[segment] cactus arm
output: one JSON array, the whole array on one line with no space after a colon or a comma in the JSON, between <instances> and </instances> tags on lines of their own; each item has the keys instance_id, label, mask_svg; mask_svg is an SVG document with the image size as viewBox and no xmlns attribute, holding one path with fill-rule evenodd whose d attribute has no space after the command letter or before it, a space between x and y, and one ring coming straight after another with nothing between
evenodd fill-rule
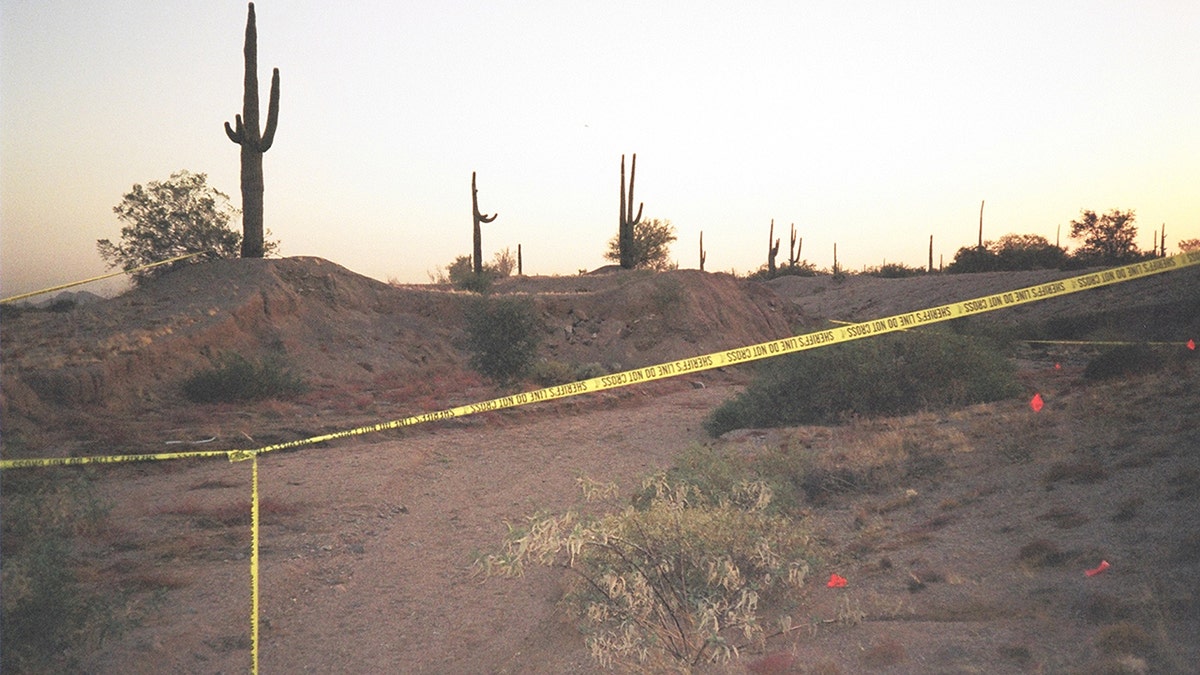
<instances>
[{"instance_id":1,"label":"cactus arm","mask_svg":"<svg viewBox=\"0 0 1200 675\"><path fill-rule=\"evenodd\" d=\"M236 144L242 144L244 137L244 127L240 113L235 116L236 130L230 127L229 123L225 122L224 127L228 137Z\"/></svg>"},{"instance_id":2,"label":"cactus arm","mask_svg":"<svg viewBox=\"0 0 1200 675\"><path fill-rule=\"evenodd\" d=\"M259 143L259 152L265 153L272 145L277 125L278 118L280 83L279 69L274 67L270 93L268 113L265 130Z\"/></svg>"},{"instance_id":3,"label":"cactus arm","mask_svg":"<svg viewBox=\"0 0 1200 675\"><path fill-rule=\"evenodd\" d=\"M629 200L630 214L632 214L632 207L635 180L636 168L636 152L632 156L630 175L629 192ZM638 215L629 222L631 226L639 223L641 219L643 203L639 203Z\"/></svg>"}]
</instances>

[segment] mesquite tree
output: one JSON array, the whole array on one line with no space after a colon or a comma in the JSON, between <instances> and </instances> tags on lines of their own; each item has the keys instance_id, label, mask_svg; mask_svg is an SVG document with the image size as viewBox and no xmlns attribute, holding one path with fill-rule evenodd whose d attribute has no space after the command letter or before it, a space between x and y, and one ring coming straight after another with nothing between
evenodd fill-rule
<instances>
[{"instance_id":1,"label":"mesquite tree","mask_svg":"<svg viewBox=\"0 0 1200 675\"><path fill-rule=\"evenodd\" d=\"M279 96L279 68L273 69L268 111L265 129L259 134L259 105L257 72L257 37L254 4L249 3L244 46L244 94L242 115L235 115L235 128L226 121L224 128L230 140L241 146L241 184L243 221L242 258L261 258L264 254L263 205L263 179L262 156L272 145L277 125Z\"/></svg>"},{"instance_id":2,"label":"mesquite tree","mask_svg":"<svg viewBox=\"0 0 1200 675\"><path fill-rule=\"evenodd\" d=\"M474 219L473 232L473 266L474 274L478 276L483 273L481 235L481 223L490 223L494 221L499 213L488 216L484 216L480 211L478 205L476 182L476 173L472 172L472 185L473 219Z\"/></svg>"},{"instance_id":3,"label":"mesquite tree","mask_svg":"<svg viewBox=\"0 0 1200 675\"><path fill-rule=\"evenodd\" d=\"M620 215L618 238L619 258L619 266L624 269L633 269L637 263L634 242L634 228L640 221L644 204L640 203L636 217L633 216L634 185L636 166L636 152L632 156L628 192L628 207L626 199L625 168L625 156L622 154L621 165Z\"/></svg>"}]
</instances>

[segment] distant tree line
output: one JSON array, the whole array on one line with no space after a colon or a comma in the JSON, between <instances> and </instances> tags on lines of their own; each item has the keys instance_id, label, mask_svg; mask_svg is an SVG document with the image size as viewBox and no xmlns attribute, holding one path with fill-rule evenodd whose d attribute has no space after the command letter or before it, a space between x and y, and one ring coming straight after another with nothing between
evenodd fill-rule
<instances>
[{"instance_id":1,"label":"distant tree line","mask_svg":"<svg viewBox=\"0 0 1200 675\"><path fill-rule=\"evenodd\" d=\"M1135 211L1113 209L1099 216L1094 210L1081 210L1080 218L1070 222L1070 238L1083 241L1082 245L1070 253L1064 248L1050 242L1042 236L1030 234L1008 234L995 241L986 241L977 246L960 248L946 271L952 273L965 273L1041 269L1070 269L1092 266L1117 265L1165 255L1166 246L1157 242L1153 251L1141 251L1135 241L1137 231Z\"/></svg>"}]
</instances>

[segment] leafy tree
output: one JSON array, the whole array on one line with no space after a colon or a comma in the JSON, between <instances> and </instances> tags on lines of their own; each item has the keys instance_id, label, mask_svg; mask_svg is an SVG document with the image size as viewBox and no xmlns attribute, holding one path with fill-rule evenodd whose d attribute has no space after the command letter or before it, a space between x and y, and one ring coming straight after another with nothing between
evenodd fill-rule
<instances>
[{"instance_id":1,"label":"leafy tree","mask_svg":"<svg viewBox=\"0 0 1200 675\"><path fill-rule=\"evenodd\" d=\"M1070 238L1084 240L1084 244L1075 252L1075 256L1090 263L1105 264L1115 264L1138 259L1142 256L1134 240L1137 235L1134 210L1122 211L1114 209L1101 216L1090 210L1082 210L1080 219L1071 221Z\"/></svg>"},{"instance_id":2,"label":"leafy tree","mask_svg":"<svg viewBox=\"0 0 1200 675\"><path fill-rule=\"evenodd\" d=\"M669 258L669 247L677 238L674 226L667 220L654 219L638 221L633 228L633 268L661 271L674 268ZM614 236L608 243L608 250L605 254L605 259L617 263L621 262L619 236Z\"/></svg>"},{"instance_id":3,"label":"leafy tree","mask_svg":"<svg viewBox=\"0 0 1200 675\"><path fill-rule=\"evenodd\" d=\"M1043 236L1032 234L1006 234L997 241L985 241L983 246L964 247L959 249L954 259L946 269L951 273L964 273L1042 269L1056 269L1064 267L1068 262L1065 250L1051 243Z\"/></svg>"},{"instance_id":4,"label":"leafy tree","mask_svg":"<svg viewBox=\"0 0 1200 675\"><path fill-rule=\"evenodd\" d=\"M139 284L180 266L205 259L235 257L239 254L242 235L230 228L229 224L240 212L230 204L228 195L208 185L206 174L180 170L165 181L153 181L145 185L135 184L113 211L122 222L121 241L115 244L106 238L97 241L98 252L111 268L119 266L128 271L144 265L191 253L203 253L195 258L132 273L134 282ZM266 251L275 251L277 242L267 242Z\"/></svg>"},{"instance_id":5,"label":"leafy tree","mask_svg":"<svg viewBox=\"0 0 1200 675\"><path fill-rule=\"evenodd\" d=\"M947 273L973 273L993 271L999 269L999 262L995 253L986 246L974 246L970 247L962 247L957 251L953 260L946 268Z\"/></svg>"},{"instance_id":6,"label":"leafy tree","mask_svg":"<svg viewBox=\"0 0 1200 675\"><path fill-rule=\"evenodd\" d=\"M1200 251L1200 239L1187 239L1179 242L1178 245L1179 249L1183 252Z\"/></svg>"},{"instance_id":7,"label":"leafy tree","mask_svg":"<svg viewBox=\"0 0 1200 675\"><path fill-rule=\"evenodd\" d=\"M995 243L990 245L990 249L995 253L1000 270L1058 269L1066 262L1066 254L1064 249L1052 244L1043 236L1032 234L1006 234Z\"/></svg>"}]
</instances>

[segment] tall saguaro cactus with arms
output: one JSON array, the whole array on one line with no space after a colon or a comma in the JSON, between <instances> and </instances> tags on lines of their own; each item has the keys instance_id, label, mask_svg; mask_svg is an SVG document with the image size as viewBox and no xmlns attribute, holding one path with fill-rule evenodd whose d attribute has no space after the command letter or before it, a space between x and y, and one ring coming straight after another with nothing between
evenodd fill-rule
<instances>
[{"instance_id":1,"label":"tall saguaro cactus with arms","mask_svg":"<svg viewBox=\"0 0 1200 675\"><path fill-rule=\"evenodd\" d=\"M473 270L475 275L481 275L483 271L481 235L481 224L492 223L496 218L499 213L488 216L483 215L479 210L476 183L476 172L472 172L472 191L473 213L474 224L473 229Z\"/></svg>"},{"instance_id":2,"label":"tall saguaro cactus with arms","mask_svg":"<svg viewBox=\"0 0 1200 675\"><path fill-rule=\"evenodd\" d=\"M279 71L276 67L273 72L266 125L260 135L259 126L259 105L257 71L257 36L254 3L248 5L248 16L245 33L244 56L245 63L243 113L235 116L235 126L225 123L224 128L230 140L241 146L241 183L243 223L242 258L261 258L264 254L263 206L263 177L262 156L272 145L277 125L279 97Z\"/></svg>"},{"instance_id":3,"label":"tall saguaro cactus with arms","mask_svg":"<svg viewBox=\"0 0 1200 675\"><path fill-rule=\"evenodd\" d=\"M619 258L619 266L624 269L633 269L636 263L636 253L634 249L634 228L640 222L643 204L639 204L637 215L633 216L634 186L636 167L636 152L632 156L628 192L628 203L626 199L625 168L625 156L622 154L621 165L620 215L618 238Z\"/></svg>"}]
</instances>

